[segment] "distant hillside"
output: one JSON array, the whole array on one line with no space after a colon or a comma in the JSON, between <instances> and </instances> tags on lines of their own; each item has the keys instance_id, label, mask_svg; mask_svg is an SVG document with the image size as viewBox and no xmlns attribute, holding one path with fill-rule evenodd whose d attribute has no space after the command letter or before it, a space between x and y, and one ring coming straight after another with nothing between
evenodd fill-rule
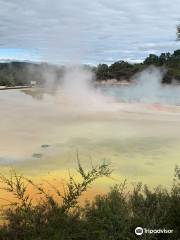
<instances>
[{"instance_id":1,"label":"distant hillside","mask_svg":"<svg viewBox=\"0 0 180 240\"><path fill-rule=\"evenodd\" d=\"M106 64L100 64L96 67L92 67L87 65L84 65L85 68L90 68L95 74L97 82L98 81L113 79L120 81L124 80L131 81L132 76L137 73L141 71L150 65L154 65L158 67L164 67L167 71L163 79L163 83L171 84L173 80L180 83L180 50L176 50L173 54L169 53L163 53L159 56L151 54L145 59L143 63L139 63L133 64L123 61L119 61L115 62L109 66ZM50 78L53 77L53 83L59 83L63 75L65 70L65 66L57 66L44 63L17 62L5 62L0 64L0 86L16 86L30 85L30 81L37 81L37 85L43 85L48 77Z\"/></svg>"},{"instance_id":2,"label":"distant hillside","mask_svg":"<svg viewBox=\"0 0 180 240\"><path fill-rule=\"evenodd\" d=\"M38 85L43 85L45 82L45 77L47 73L50 74L48 75L53 74L53 78L55 82L57 80L62 77L63 67L58 67L44 63L40 63L40 64L36 63L22 62L8 62L6 63L0 63L0 85L3 86L31 85L30 84L31 81L37 81Z\"/></svg>"}]
</instances>

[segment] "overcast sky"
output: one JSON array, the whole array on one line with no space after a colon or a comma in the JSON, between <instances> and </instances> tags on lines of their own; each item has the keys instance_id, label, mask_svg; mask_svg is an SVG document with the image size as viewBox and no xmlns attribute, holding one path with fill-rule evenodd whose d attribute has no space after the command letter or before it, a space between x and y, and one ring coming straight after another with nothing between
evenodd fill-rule
<instances>
[{"instance_id":1,"label":"overcast sky","mask_svg":"<svg viewBox=\"0 0 180 240\"><path fill-rule=\"evenodd\" d=\"M130 61L140 61L150 53L158 54L162 52L172 51L180 47L180 42L176 42L176 26L180 17L180 0L93 0L89 1L83 0L0 0L0 59L12 58L21 60L25 59L30 60L39 60L62 63L69 62L74 62L89 63L93 64L105 62L110 63L117 60L122 59Z\"/></svg>"}]
</instances>

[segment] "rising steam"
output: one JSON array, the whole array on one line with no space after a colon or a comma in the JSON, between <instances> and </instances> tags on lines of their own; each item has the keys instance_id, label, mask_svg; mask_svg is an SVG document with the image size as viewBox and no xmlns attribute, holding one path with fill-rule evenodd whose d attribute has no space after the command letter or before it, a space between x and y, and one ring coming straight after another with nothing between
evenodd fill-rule
<instances>
[{"instance_id":1,"label":"rising steam","mask_svg":"<svg viewBox=\"0 0 180 240\"><path fill-rule=\"evenodd\" d=\"M61 104L60 105L61 109L64 109L70 112L79 111L77 112L86 111L94 111L98 112L103 111L116 111L121 109L126 110L127 105L122 107L122 103L135 104L141 104L145 105L148 104L171 105L180 105L180 86L176 84L166 85L161 82L167 70L151 66L136 75L131 79L131 83L124 85L120 84L114 85L109 84L96 86L94 73L90 69L80 65L69 66L64 67L64 73L58 81L57 75L52 69L49 71L43 71L42 74L45 80L45 84L44 85L47 91L50 89L56 89L55 96Z\"/></svg>"},{"instance_id":2,"label":"rising steam","mask_svg":"<svg viewBox=\"0 0 180 240\"><path fill-rule=\"evenodd\" d=\"M71 109L79 111L83 110L90 111L110 111L111 109L111 104L113 101L112 97L106 95L102 93L103 92L99 89L94 87L94 83L95 77L93 72L92 71L81 66L71 66L66 69L64 76L62 80L62 84L59 88L60 92L66 100L66 105L71 106Z\"/></svg>"},{"instance_id":3,"label":"rising steam","mask_svg":"<svg viewBox=\"0 0 180 240\"><path fill-rule=\"evenodd\" d=\"M107 89L107 93L119 100L119 101L129 103L158 104L176 105L180 105L180 85L174 84L168 85L162 84L162 80L166 71L164 70L166 69L157 68L152 66L135 75L132 79L132 83L126 86L118 86L112 87L109 89Z\"/></svg>"}]
</instances>

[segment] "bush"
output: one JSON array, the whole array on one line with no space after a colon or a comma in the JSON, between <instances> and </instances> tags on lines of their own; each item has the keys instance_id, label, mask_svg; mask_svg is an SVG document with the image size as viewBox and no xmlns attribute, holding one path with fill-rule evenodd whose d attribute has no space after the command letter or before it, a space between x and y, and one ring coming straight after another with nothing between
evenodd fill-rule
<instances>
[{"instance_id":1,"label":"bush","mask_svg":"<svg viewBox=\"0 0 180 240\"><path fill-rule=\"evenodd\" d=\"M145 234L139 239L180 239L180 167L175 167L175 176L171 191L158 187L152 192L148 187L138 183L132 192L127 193L126 188L126 182L118 186L113 187L107 194L96 196L92 202L87 201L84 207L79 206L78 199L81 194L86 191L91 183L98 178L104 176L109 176L111 172L107 164L103 163L102 165L94 167L89 171L85 172L79 163L78 171L82 178L82 182L76 182L74 178L70 175L69 180L63 193L52 186L55 192L51 195L47 194L41 186L35 184L30 180L18 175L12 171L10 178L1 176L1 181L5 184L4 189L14 195L17 200L12 203L7 209L3 211L3 215L6 221L0 228L0 239L5 240L95 240L132 240L137 238L134 233L135 228L138 226L149 229L174 229L173 234ZM33 204L33 198L27 193L28 184L32 185L43 197L38 203ZM53 199L55 193L61 201Z\"/></svg>"}]
</instances>

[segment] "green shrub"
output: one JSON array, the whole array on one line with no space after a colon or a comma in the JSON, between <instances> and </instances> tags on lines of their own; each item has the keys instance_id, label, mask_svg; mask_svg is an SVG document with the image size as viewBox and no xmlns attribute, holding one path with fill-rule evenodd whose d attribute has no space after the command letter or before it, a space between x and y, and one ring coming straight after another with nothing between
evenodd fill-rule
<instances>
[{"instance_id":1,"label":"green shrub","mask_svg":"<svg viewBox=\"0 0 180 240\"><path fill-rule=\"evenodd\" d=\"M69 180L63 193L52 186L56 194L61 200L55 200L54 194L50 195L46 193L42 186L34 184L31 180L27 179L12 172L9 178L1 176L1 181L5 184L4 189L14 195L17 200L12 203L7 209L3 210L3 215L6 221L0 228L0 239L5 240L99 240L134 240L138 238L134 233L135 228L139 226L150 229L161 229L165 228L174 230L173 234L145 234L138 239L161 239L176 240L180 239L180 167L175 167L175 176L171 191L158 187L152 192L148 187L141 184L137 184L133 191L127 194L126 187L126 182L113 188L106 194L96 196L92 202L87 201L84 207L79 206L78 202L78 198L88 189L89 185L99 177L105 176L109 176L111 172L107 164L103 163L102 165L94 167L89 171L85 172L79 163L78 171L82 178L82 182L76 182L74 178L70 175ZM34 206L32 197L27 192L28 184L32 185L43 198Z\"/></svg>"}]
</instances>

